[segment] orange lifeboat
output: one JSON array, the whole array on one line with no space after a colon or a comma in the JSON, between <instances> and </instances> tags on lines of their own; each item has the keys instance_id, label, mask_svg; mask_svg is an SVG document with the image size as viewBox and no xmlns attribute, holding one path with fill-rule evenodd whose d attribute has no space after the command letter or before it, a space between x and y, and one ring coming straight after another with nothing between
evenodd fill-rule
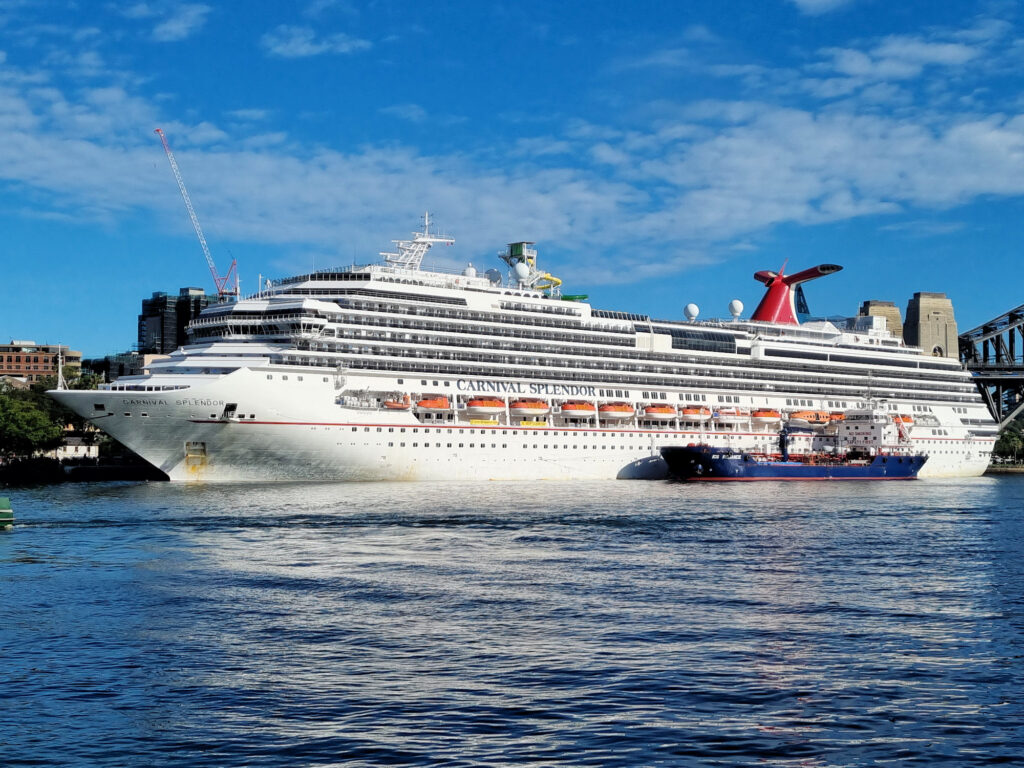
<instances>
[{"instance_id":1,"label":"orange lifeboat","mask_svg":"<svg viewBox=\"0 0 1024 768\"><path fill-rule=\"evenodd\" d=\"M527 417L543 416L548 413L550 409L548 403L542 400L514 400L509 405L509 411L512 416L520 418Z\"/></svg>"},{"instance_id":2,"label":"orange lifeboat","mask_svg":"<svg viewBox=\"0 0 1024 768\"><path fill-rule=\"evenodd\" d=\"M686 406L680 409L680 416L684 421L699 422L707 421L712 417L712 413L709 408L702 406Z\"/></svg>"},{"instance_id":3,"label":"orange lifeboat","mask_svg":"<svg viewBox=\"0 0 1024 768\"><path fill-rule=\"evenodd\" d=\"M563 415L567 415L571 417L583 417L588 418L593 416L597 410L593 403L584 401L567 401L561 404L561 411Z\"/></svg>"},{"instance_id":4,"label":"orange lifeboat","mask_svg":"<svg viewBox=\"0 0 1024 768\"><path fill-rule=\"evenodd\" d=\"M831 422L840 422L845 421L845 412L838 411L834 411L829 414L829 418Z\"/></svg>"},{"instance_id":5,"label":"orange lifeboat","mask_svg":"<svg viewBox=\"0 0 1024 768\"><path fill-rule=\"evenodd\" d=\"M383 405L385 409L394 410L408 410L411 406L411 402L408 393L399 399L397 395L393 395L392 399L384 400Z\"/></svg>"},{"instance_id":6,"label":"orange lifeboat","mask_svg":"<svg viewBox=\"0 0 1024 768\"><path fill-rule=\"evenodd\" d=\"M754 424L761 425L778 425L781 421L781 414L778 410L766 408L754 410L751 415L751 420Z\"/></svg>"},{"instance_id":7,"label":"orange lifeboat","mask_svg":"<svg viewBox=\"0 0 1024 768\"><path fill-rule=\"evenodd\" d=\"M677 414L676 410L673 406L652 404L644 407L643 412L644 418L656 420L674 420Z\"/></svg>"},{"instance_id":8,"label":"orange lifeboat","mask_svg":"<svg viewBox=\"0 0 1024 768\"><path fill-rule=\"evenodd\" d=\"M416 406L420 411L431 412L439 412L451 410L450 402L446 396L437 396L435 397L427 397L418 401Z\"/></svg>"},{"instance_id":9,"label":"orange lifeboat","mask_svg":"<svg viewBox=\"0 0 1024 768\"><path fill-rule=\"evenodd\" d=\"M731 424L746 423L750 418L750 413L747 409L733 408L721 409L715 413L714 417L716 421L725 424Z\"/></svg>"},{"instance_id":10,"label":"orange lifeboat","mask_svg":"<svg viewBox=\"0 0 1024 768\"><path fill-rule=\"evenodd\" d=\"M830 415L825 411L802 410L791 413L789 417L789 425L793 427L802 428L818 429L822 428L828 424L830 420Z\"/></svg>"},{"instance_id":11,"label":"orange lifeboat","mask_svg":"<svg viewBox=\"0 0 1024 768\"><path fill-rule=\"evenodd\" d=\"M505 409L505 404L503 400L495 398L471 398L466 403L466 412L472 415L493 415L503 413Z\"/></svg>"},{"instance_id":12,"label":"orange lifeboat","mask_svg":"<svg viewBox=\"0 0 1024 768\"><path fill-rule=\"evenodd\" d=\"M598 411L602 418L608 420L620 420L630 418L635 412L634 407L628 403L622 402L604 403L598 407Z\"/></svg>"}]
</instances>

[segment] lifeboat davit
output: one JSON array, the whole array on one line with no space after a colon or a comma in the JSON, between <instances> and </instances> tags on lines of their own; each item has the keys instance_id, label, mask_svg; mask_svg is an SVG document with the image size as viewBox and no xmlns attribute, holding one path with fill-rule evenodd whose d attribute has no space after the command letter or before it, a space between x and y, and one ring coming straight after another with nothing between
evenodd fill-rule
<instances>
[{"instance_id":1,"label":"lifeboat davit","mask_svg":"<svg viewBox=\"0 0 1024 768\"><path fill-rule=\"evenodd\" d=\"M542 416L548 413L550 409L548 403L542 400L514 400L509 405L509 411L512 416L517 417L531 417Z\"/></svg>"},{"instance_id":2,"label":"lifeboat davit","mask_svg":"<svg viewBox=\"0 0 1024 768\"><path fill-rule=\"evenodd\" d=\"M383 405L385 409L394 410L408 410L411 406L411 402L409 397L407 394L399 398L399 395L394 395L389 399L383 401Z\"/></svg>"},{"instance_id":3,"label":"lifeboat davit","mask_svg":"<svg viewBox=\"0 0 1024 768\"><path fill-rule=\"evenodd\" d=\"M571 417L579 417L588 418L593 417L597 410L593 403L585 401L565 401L560 407L563 415L567 415Z\"/></svg>"},{"instance_id":4,"label":"lifeboat davit","mask_svg":"<svg viewBox=\"0 0 1024 768\"><path fill-rule=\"evenodd\" d=\"M663 421L674 420L677 415L677 411L673 406L665 405L649 405L644 407L643 412L644 418Z\"/></svg>"},{"instance_id":5,"label":"lifeboat davit","mask_svg":"<svg viewBox=\"0 0 1024 768\"><path fill-rule=\"evenodd\" d=\"M747 409L733 408L718 410L714 415L715 420L724 424L736 424L749 422L750 417L750 413Z\"/></svg>"},{"instance_id":6,"label":"lifeboat davit","mask_svg":"<svg viewBox=\"0 0 1024 768\"><path fill-rule=\"evenodd\" d=\"M789 417L788 422L791 427L809 429L822 429L830 422L830 414L824 411L802 410L791 413Z\"/></svg>"},{"instance_id":7,"label":"lifeboat davit","mask_svg":"<svg viewBox=\"0 0 1024 768\"><path fill-rule=\"evenodd\" d=\"M751 420L754 424L761 425L778 425L781 421L781 413L774 409L755 409L751 415Z\"/></svg>"},{"instance_id":8,"label":"lifeboat davit","mask_svg":"<svg viewBox=\"0 0 1024 768\"><path fill-rule=\"evenodd\" d=\"M472 415L493 415L503 413L505 409L505 405L504 401L496 398L472 398L466 402L466 412Z\"/></svg>"},{"instance_id":9,"label":"lifeboat davit","mask_svg":"<svg viewBox=\"0 0 1024 768\"><path fill-rule=\"evenodd\" d=\"M712 413L709 408L702 406L687 406L680 409L680 416L684 421L701 422L711 419Z\"/></svg>"},{"instance_id":10,"label":"lifeboat davit","mask_svg":"<svg viewBox=\"0 0 1024 768\"><path fill-rule=\"evenodd\" d=\"M909 415L905 414L893 415L893 421L901 425L908 433L914 427L914 419Z\"/></svg>"},{"instance_id":11,"label":"lifeboat davit","mask_svg":"<svg viewBox=\"0 0 1024 768\"><path fill-rule=\"evenodd\" d=\"M441 412L451 410L450 400L444 396L428 397L417 401L417 409L424 412Z\"/></svg>"},{"instance_id":12,"label":"lifeboat davit","mask_svg":"<svg viewBox=\"0 0 1024 768\"><path fill-rule=\"evenodd\" d=\"M628 403L622 402L614 402L600 405L598 411L603 420L619 420L631 418L635 412L634 407Z\"/></svg>"}]
</instances>

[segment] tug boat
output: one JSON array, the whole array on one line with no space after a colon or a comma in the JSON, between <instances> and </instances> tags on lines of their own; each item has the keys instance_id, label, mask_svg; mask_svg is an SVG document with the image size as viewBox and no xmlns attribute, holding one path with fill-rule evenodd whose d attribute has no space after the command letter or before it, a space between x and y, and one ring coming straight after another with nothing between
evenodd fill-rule
<instances>
[{"instance_id":1,"label":"tug boat","mask_svg":"<svg viewBox=\"0 0 1024 768\"><path fill-rule=\"evenodd\" d=\"M600 405L598 411L603 420L623 420L632 417L635 411L634 407L628 403L622 402L614 402Z\"/></svg>"},{"instance_id":2,"label":"tug boat","mask_svg":"<svg viewBox=\"0 0 1024 768\"><path fill-rule=\"evenodd\" d=\"M686 481L818 480L914 480L928 457L921 454L871 454L851 452L842 456L826 454L809 454L798 456L754 453L707 445L662 447L661 454L667 463L672 477Z\"/></svg>"},{"instance_id":3,"label":"tug boat","mask_svg":"<svg viewBox=\"0 0 1024 768\"><path fill-rule=\"evenodd\" d=\"M771 453L737 450L729 447L708 445L663 446L660 451L673 478L686 481L818 480L913 480L929 458L926 454L914 452L901 421L895 422L875 408L848 412L836 434L830 438L815 437L829 443L817 450L796 454L789 454L789 427L783 427L779 433L777 453Z\"/></svg>"}]
</instances>

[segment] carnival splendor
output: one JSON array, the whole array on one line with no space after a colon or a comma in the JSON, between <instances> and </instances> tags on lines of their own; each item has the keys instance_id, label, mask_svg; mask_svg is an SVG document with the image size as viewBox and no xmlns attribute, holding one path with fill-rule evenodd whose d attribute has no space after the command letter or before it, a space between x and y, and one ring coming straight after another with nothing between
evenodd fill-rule
<instances>
[{"instance_id":1,"label":"carnival splendor","mask_svg":"<svg viewBox=\"0 0 1024 768\"><path fill-rule=\"evenodd\" d=\"M770 454L786 427L791 453L823 449L848 410L874 407L887 412L906 448L929 455L920 476L976 476L987 467L997 430L969 375L955 360L926 355L888 334L882 318L859 317L845 329L828 322L797 322L795 298L799 284L842 268L827 264L794 274L757 272L768 290L750 320L740 320L741 304L731 303L732 321L697 322L691 307L686 321L657 320L642 314L593 309L582 296L562 296L559 279L540 269L531 243L513 243L503 255L507 277L494 268L479 276L471 265L459 274L420 269L423 257L433 244L454 242L433 232L426 217L423 230L385 254L381 264L320 271L279 281L247 299L210 306L188 328L190 343L138 376L124 377L96 391L55 390L49 394L165 472L173 481L567 479L665 477L661 447L705 443Z\"/></svg>"}]
</instances>

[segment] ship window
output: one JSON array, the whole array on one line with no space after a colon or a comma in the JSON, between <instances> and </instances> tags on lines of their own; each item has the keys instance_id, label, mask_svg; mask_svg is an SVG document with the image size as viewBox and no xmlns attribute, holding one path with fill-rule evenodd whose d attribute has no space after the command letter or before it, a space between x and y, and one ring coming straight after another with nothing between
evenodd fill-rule
<instances>
[{"instance_id":1,"label":"ship window","mask_svg":"<svg viewBox=\"0 0 1024 768\"><path fill-rule=\"evenodd\" d=\"M459 446L457 446L461 448L464 447L464 443L459 443Z\"/></svg>"},{"instance_id":2,"label":"ship window","mask_svg":"<svg viewBox=\"0 0 1024 768\"><path fill-rule=\"evenodd\" d=\"M99 411L104 411L105 409L105 405L101 403L97 404L94 404L93 409Z\"/></svg>"},{"instance_id":3,"label":"ship window","mask_svg":"<svg viewBox=\"0 0 1024 768\"><path fill-rule=\"evenodd\" d=\"M357 430L357 428L352 426L351 431L356 432Z\"/></svg>"},{"instance_id":4,"label":"ship window","mask_svg":"<svg viewBox=\"0 0 1024 768\"><path fill-rule=\"evenodd\" d=\"M268 374L266 377L268 380L272 380L273 379L273 375Z\"/></svg>"},{"instance_id":5,"label":"ship window","mask_svg":"<svg viewBox=\"0 0 1024 768\"><path fill-rule=\"evenodd\" d=\"M297 379L298 381L302 381L304 380L303 376L298 376Z\"/></svg>"},{"instance_id":6,"label":"ship window","mask_svg":"<svg viewBox=\"0 0 1024 768\"><path fill-rule=\"evenodd\" d=\"M405 442L400 442L400 447L405 447Z\"/></svg>"},{"instance_id":7,"label":"ship window","mask_svg":"<svg viewBox=\"0 0 1024 768\"><path fill-rule=\"evenodd\" d=\"M288 380L289 377L286 375L282 375L282 380Z\"/></svg>"},{"instance_id":8,"label":"ship window","mask_svg":"<svg viewBox=\"0 0 1024 768\"><path fill-rule=\"evenodd\" d=\"M368 432L370 431L369 427L365 427L364 430L364 432Z\"/></svg>"},{"instance_id":9,"label":"ship window","mask_svg":"<svg viewBox=\"0 0 1024 768\"><path fill-rule=\"evenodd\" d=\"M148 413L147 412L143 412L139 414L143 417L148 417Z\"/></svg>"},{"instance_id":10,"label":"ship window","mask_svg":"<svg viewBox=\"0 0 1024 768\"><path fill-rule=\"evenodd\" d=\"M388 445L389 447L393 447L394 445L394 443L393 442L389 442Z\"/></svg>"},{"instance_id":11,"label":"ship window","mask_svg":"<svg viewBox=\"0 0 1024 768\"><path fill-rule=\"evenodd\" d=\"M125 412L124 415L126 417L131 417L132 414L129 412Z\"/></svg>"}]
</instances>

